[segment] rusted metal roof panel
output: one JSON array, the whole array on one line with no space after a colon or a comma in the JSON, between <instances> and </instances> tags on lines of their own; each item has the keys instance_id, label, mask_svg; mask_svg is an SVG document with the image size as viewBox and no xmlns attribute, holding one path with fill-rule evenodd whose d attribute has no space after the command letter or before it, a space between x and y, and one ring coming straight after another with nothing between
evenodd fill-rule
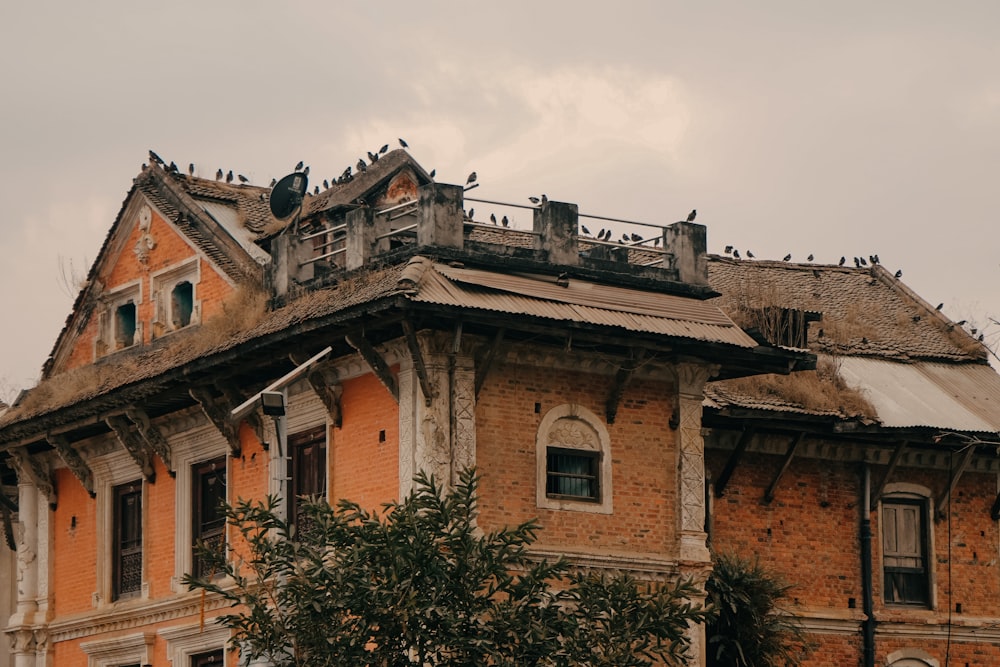
<instances>
[{"instance_id":1,"label":"rusted metal roof panel","mask_svg":"<svg viewBox=\"0 0 1000 667\"><path fill-rule=\"evenodd\" d=\"M756 347L756 342L736 325L715 305L696 299L599 284L571 278L562 287L553 276L515 275L436 264L422 274L414 294L409 295L414 301L538 317L559 321L576 322L620 328L627 330L727 344L748 348Z\"/></svg>"},{"instance_id":2,"label":"rusted metal roof panel","mask_svg":"<svg viewBox=\"0 0 1000 667\"><path fill-rule=\"evenodd\" d=\"M929 427L955 431L1000 433L1000 376L990 367L975 363L959 364L924 362L908 364L863 357L839 357L839 373L849 385L863 391L878 413L878 419L885 427Z\"/></svg>"}]
</instances>

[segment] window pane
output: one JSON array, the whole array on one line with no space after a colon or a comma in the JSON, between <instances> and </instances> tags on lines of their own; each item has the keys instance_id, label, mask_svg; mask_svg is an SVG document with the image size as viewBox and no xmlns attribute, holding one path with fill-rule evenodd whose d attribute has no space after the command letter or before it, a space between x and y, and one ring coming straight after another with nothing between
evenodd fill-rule
<instances>
[{"instance_id":1,"label":"window pane","mask_svg":"<svg viewBox=\"0 0 1000 667\"><path fill-rule=\"evenodd\" d=\"M171 292L171 322L174 328L181 328L189 325L190 323L193 311L193 285L188 281L182 281L175 286Z\"/></svg>"},{"instance_id":2,"label":"window pane","mask_svg":"<svg viewBox=\"0 0 1000 667\"><path fill-rule=\"evenodd\" d=\"M303 497L326 497L326 426L320 426L289 437L289 448L291 455L291 481L289 488L291 496L289 504L290 516L301 532L306 529L301 509Z\"/></svg>"},{"instance_id":3,"label":"window pane","mask_svg":"<svg viewBox=\"0 0 1000 667\"><path fill-rule=\"evenodd\" d=\"M566 496L578 499L591 500L599 500L598 471L599 453L591 451L547 448L547 472L546 493L552 496Z\"/></svg>"},{"instance_id":4,"label":"window pane","mask_svg":"<svg viewBox=\"0 0 1000 667\"><path fill-rule=\"evenodd\" d=\"M114 488L114 529L112 598L117 599L121 596L140 592L142 583L142 510L141 501L142 487L140 482L136 482Z\"/></svg>"},{"instance_id":5,"label":"window pane","mask_svg":"<svg viewBox=\"0 0 1000 667\"><path fill-rule=\"evenodd\" d=\"M225 515L223 505L226 499L226 458L222 458L194 466L192 476L194 514L193 519L193 571L196 576L204 576L212 574L207 563L203 562L198 555L196 545L200 542L209 547L221 551L224 546Z\"/></svg>"},{"instance_id":6,"label":"window pane","mask_svg":"<svg viewBox=\"0 0 1000 667\"><path fill-rule=\"evenodd\" d=\"M908 502L891 502L883 504L882 519L884 582L884 595L886 602L902 604L927 604L929 600L929 572L927 566L926 504L918 501Z\"/></svg>"}]
</instances>

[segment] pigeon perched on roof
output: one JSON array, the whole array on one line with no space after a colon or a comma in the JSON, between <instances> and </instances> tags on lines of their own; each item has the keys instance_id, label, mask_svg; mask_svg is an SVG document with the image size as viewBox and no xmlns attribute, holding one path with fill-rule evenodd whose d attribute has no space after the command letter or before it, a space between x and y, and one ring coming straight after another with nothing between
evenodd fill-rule
<instances>
[{"instance_id":1,"label":"pigeon perched on roof","mask_svg":"<svg viewBox=\"0 0 1000 667\"><path fill-rule=\"evenodd\" d=\"M529 196L529 198L528 198L531 203L536 205L540 203L540 199L537 197L533 196Z\"/></svg>"},{"instance_id":2,"label":"pigeon perched on roof","mask_svg":"<svg viewBox=\"0 0 1000 667\"><path fill-rule=\"evenodd\" d=\"M492 224L496 225L497 223L497 219L495 215L496 214L491 213L490 216L490 220Z\"/></svg>"},{"instance_id":3,"label":"pigeon perched on roof","mask_svg":"<svg viewBox=\"0 0 1000 667\"><path fill-rule=\"evenodd\" d=\"M432 169L428 174L429 178L434 179L436 175L436 169Z\"/></svg>"},{"instance_id":4,"label":"pigeon perched on roof","mask_svg":"<svg viewBox=\"0 0 1000 667\"><path fill-rule=\"evenodd\" d=\"M379 154L384 154L388 151L389 147L389 145L388 144L384 144L379 150Z\"/></svg>"},{"instance_id":5,"label":"pigeon perched on roof","mask_svg":"<svg viewBox=\"0 0 1000 667\"><path fill-rule=\"evenodd\" d=\"M739 249L734 249L733 252L733 257L737 259L740 259L740 254L738 250Z\"/></svg>"},{"instance_id":6,"label":"pigeon perched on roof","mask_svg":"<svg viewBox=\"0 0 1000 667\"><path fill-rule=\"evenodd\" d=\"M546 204L548 201L547 195L543 193L541 196L541 202L542 204Z\"/></svg>"},{"instance_id":7,"label":"pigeon perched on roof","mask_svg":"<svg viewBox=\"0 0 1000 667\"><path fill-rule=\"evenodd\" d=\"M583 234L590 236L590 232L589 230L585 225L581 225L580 228ZM602 232L603 234L603 229Z\"/></svg>"},{"instance_id":8,"label":"pigeon perched on roof","mask_svg":"<svg viewBox=\"0 0 1000 667\"><path fill-rule=\"evenodd\" d=\"M501 222L502 226L507 227L509 226L509 222L508 217L504 215L501 220Z\"/></svg>"},{"instance_id":9,"label":"pigeon perched on roof","mask_svg":"<svg viewBox=\"0 0 1000 667\"><path fill-rule=\"evenodd\" d=\"M369 162L374 163L377 159L377 158L374 153L370 152L372 151L367 151L367 155L369 159Z\"/></svg>"},{"instance_id":10,"label":"pigeon perched on roof","mask_svg":"<svg viewBox=\"0 0 1000 667\"><path fill-rule=\"evenodd\" d=\"M364 173L366 173L367 169L367 165L363 159L359 158L359 160L357 164L357 168L359 172Z\"/></svg>"},{"instance_id":11,"label":"pigeon perched on roof","mask_svg":"<svg viewBox=\"0 0 1000 667\"><path fill-rule=\"evenodd\" d=\"M330 185L329 186L329 181L326 179L324 179L322 183L323 187L324 190L329 189Z\"/></svg>"},{"instance_id":12,"label":"pigeon perched on roof","mask_svg":"<svg viewBox=\"0 0 1000 667\"><path fill-rule=\"evenodd\" d=\"M408 144L404 139L400 138L399 137L398 141L401 147L405 149L408 148Z\"/></svg>"},{"instance_id":13,"label":"pigeon perched on roof","mask_svg":"<svg viewBox=\"0 0 1000 667\"><path fill-rule=\"evenodd\" d=\"M270 187L272 188L276 185L277 181L277 179L276 178L272 178L270 183Z\"/></svg>"},{"instance_id":14,"label":"pigeon perched on roof","mask_svg":"<svg viewBox=\"0 0 1000 667\"><path fill-rule=\"evenodd\" d=\"M846 261L846 257L844 256L842 256L839 261L838 266L842 266L844 265Z\"/></svg>"},{"instance_id":15,"label":"pigeon perched on roof","mask_svg":"<svg viewBox=\"0 0 1000 667\"><path fill-rule=\"evenodd\" d=\"M310 167L309 166L305 166L302 172L304 174L302 175L308 176L310 171Z\"/></svg>"},{"instance_id":16,"label":"pigeon perched on roof","mask_svg":"<svg viewBox=\"0 0 1000 667\"><path fill-rule=\"evenodd\" d=\"M475 171L471 172L467 178L466 185L469 185L476 182L477 178L477 174Z\"/></svg>"},{"instance_id":17,"label":"pigeon perched on roof","mask_svg":"<svg viewBox=\"0 0 1000 667\"><path fill-rule=\"evenodd\" d=\"M245 176L241 174L240 173L237 177L240 182L245 184L249 182L249 179Z\"/></svg>"},{"instance_id":18,"label":"pigeon perched on roof","mask_svg":"<svg viewBox=\"0 0 1000 667\"><path fill-rule=\"evenodd\" d=\"M474 219L474 208L470 208L469 213L469 217L470 219Z\"/></svg>"},{"instance_id":19,"label":"pigeon perched on roof","mask_svg":"<svg viewBox=\"0 0 1000 667\"><path fill-rule=\"evenodd\" d=\"M859 260L861 266L866 266L868 265L866 260L864 257L860 257Z\"/></svg>"},{"instance_id":20,"label":"pigeon perched on roof","mask_svg":"<svg viewBox=\"0 0 1000 667\"><path fill-rule=\"evenodd\" d=\"M790 261L792 257L792 255L791 254L787 254L783 257L783 261L786 262Z\"/></svg>"},{"instance_id":21,"label":"pigeon perched on roof","mask_svg":"<svg viewBox=\"0 0 1000 667\"><path fill-rule=\"evenodd\" d=\"M894 277L897 279L901 278L902 274L902 270L900 269L895 272Z\"/></svg>"},{"instance_id":22,"label":"pigeon perched on roof","mask_svg":"<svg viewBox=\"0 0 1000 667\"><path fill-rule=\"evenodd\" d=\"M746 252L747 257L750 259L756 258L755 257L755 255L748 249Z\"/></svg>"},{"instance_id":23,"label":"pigeon perched on roof","mask_svg":"<svg viewBox=\"0 0 1000 667\"><path fill-rule=\"evenodd\" d=\"M724 253L728 255L733 253L733 246L731 245L726 245L724 249Z\"/></svg>"},{"instance_id":24,"label":"pigeon perched on roof","mask_svg":"<svg viewBox=\"0 0 1000 667\"><path fill-rule=\"evenodd\" d=\"M695 220L697 213L696 209L692 209L692 210L688 215L686 219L687 222L692 222Z\"/></svg>"},{"instance_id":25,"label":"pigeon perched on roof","mask_svg":"<svg viewBox=\"0 0 1000 667\"><path fill-rule=\"evenodd\" d=\"M635 233L630 233L630 238L632 242L638 242L642 240L641 236Z\"/></svg>"},{"instance_id":26,"label":"pigeon perched on roof","mask_svg":"<svg viewBox=\"0 0 1000 667\"><path fill-rule=\"evenodd\" d=\"M151 149L147 152L152 163L156 163L161 166L165 165L163 159Z\"/></svg>"},{"instance_id":27,"label":"pigeon perched on roof","mask_svg":"<svg viewBox=\"0 0 1000 667\"><path fill-rule=\"evenodd\" d=\"M813 254L809 254L807 258L807 261L811 262L814 260L814 256Z\"/></svg>"},{"instance_id":28,"label":"pigeon perched on roof","mask_svg":"<svg viewBox=\"0 0 1000 667\"><path fill-rule=\"evenodd\" d=\"M942 302L938 304L935 309L937 311L941 311L943 307L944 303Z\"/></svg>"},{"instance_id":29,"label":"pigeon perched on roof","mask_svg":"<svg viewBox=\"0 0 1000 667\"><path fill-rule=\"evenodd\" d=\"M221 168L217 170L215 180L217 181L221 181L224 177L224 173L222 169Z\"/></svg>"},{"instance_id":30,"label":"pigeon perched on roof","mask_svg":"<svg viewBox=\"0 0 1000 667\"><path fill-rule=\"evenodd\" d=\"M189 175L193 177L195 171L195 167L194 163L189 163L188 167L188 171Z\"/></svg>"},{"instance_id":31,"label":"pigeon perched on roof","mask_svg":"<svg viewBox=\"0 0 1000 667\"><path fill-rule=\"evenodd\" d=\"M305 162L300 160L296 165L294 169L295 172L302 170Z\"/></svg>"},{"instance_id":32,"label":"pigeon perched on roof","mask_svg":"<svg viewBox=\"0 0 1000 667\"><path fill-rule=\"evenodd\" d=\"M226 175L226 183L232 183L234 179L234 175L232 171L233 170L229 170Z\"/></svg>"}]
</instances>

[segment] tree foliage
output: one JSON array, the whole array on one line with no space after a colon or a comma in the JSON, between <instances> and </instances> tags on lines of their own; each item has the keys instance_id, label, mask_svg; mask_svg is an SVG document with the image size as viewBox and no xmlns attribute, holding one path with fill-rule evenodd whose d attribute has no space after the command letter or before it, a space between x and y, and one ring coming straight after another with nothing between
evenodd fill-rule
<instances>
[{"instance_id":1,"label":"tree foliage","mask_svg":"<svg viewBox=\"0 0 1000 667\"><path fill-rule=\"evenodd\" d=\"M242 501L227 509L228 520L242 536L246 547L229 547L223 552L202 552L223 577L184 579L188 586L224 597L234 609L220 620L234 631L233 642L249 660L266 659L278 667L361 665L375 667L443 667L472 665L634 667L681 660L688 650L687 625L705 621L706 610L690 600L698 593L689 582L642 586L627 574L597 574L573 571L566 561L548 562L528 557L539 528L535 521L483 534L476 526L478 478L472 470L464 472L452 490L444 494L432 478L420 474L409 497L372 512L344 500L334 508L321 501L307 502L300 534L277 516L277 500Z\"/></svg>"},{"instance_id":2,"label":"tree foliage","mask_svg":"<svg viewBox=\"0 0 1000 667\"><path fill-rule=\"evenodd\" d=\"M793 617L785 613L781 607L792 587L778 579L756 560L752 562L733 555L716 555L713 571L706 584L708 598L714 613L707 624L706 633L708 641L707 662L708 667L794 667L807 657L810 647L802 630Z\"/></svg>"}]
</instances>

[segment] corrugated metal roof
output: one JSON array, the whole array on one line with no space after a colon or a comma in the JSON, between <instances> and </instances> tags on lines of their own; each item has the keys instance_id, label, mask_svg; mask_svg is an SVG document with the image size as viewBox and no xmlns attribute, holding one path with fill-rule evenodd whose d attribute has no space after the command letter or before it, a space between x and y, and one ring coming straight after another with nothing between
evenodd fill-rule
<instances>
[{"instance_id":1,"label":"corrugated metal roof","mask_svg":"<svg viewBox=\"0 0 1000 667\"><path fill-rule=\"evenodd\" d=\"M901 363L866 357L838 357L839 373L849 385L862 391L875 408L880 422L887 427L929 427L947 430L974 432L1000 432L1000 376L989 366L974 363L954 364L935 362Z\"/></svg>"},{"instance_id":2,"label":"corrugated metal roof","mask_svg":"<svg viewBox=\"0 0 1000 667\"><path fill-rule=\"evenodd\" d=\"M434 264L426 267L410 298L416 301L605 326L616 327L628 330L728 344L746 348L756 348L756 342L736 325L714 304L691 298L598 284L569 277L567 287L558 285L554 276L515 275Z\"/></svg>"}]
</instances>

